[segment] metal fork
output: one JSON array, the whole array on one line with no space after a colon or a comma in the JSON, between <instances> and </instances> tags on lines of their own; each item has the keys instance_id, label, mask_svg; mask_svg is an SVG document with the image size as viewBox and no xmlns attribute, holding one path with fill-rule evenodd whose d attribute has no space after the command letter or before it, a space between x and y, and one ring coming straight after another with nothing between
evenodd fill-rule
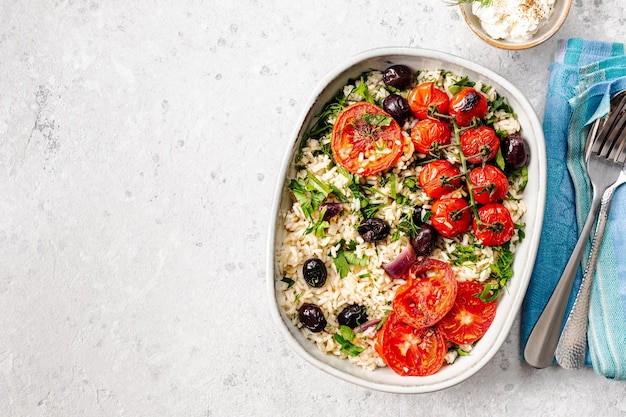
<instances>
[{"instance_id":1,"label":"metal fork","mask_svg":"<svg viewBox=\"0 0 626 417\"><path fill-rule=\"evenodd\" d=\"M529 336L524 352L524 357L527 363L537 368L544 368L552 364L563 321L565 310L574 279L603 195L607 188L616 182L626 159L625 144L626 135L622 135L621 132L626 122L626 97L624 97L609 117L599 133L593 140L587 164L587 171L593 190L593 197L588 215L577 243L559 281L548 302Z\"/></svg>"},{"instance_id":2,"label":"metal fork","mask_svg":"<svg viewBox=\"0 0 626 417\"><path fill-rule=\"evenodd\" d=\"M561 367L568 369L578 369L584 366L587 348L587 335L590 292L596 265L613 195L616 189L626 182L626 173L623 166L618 180L605 191L602 197L600 209L589 256L582 280L572 308L568 316L555 351L556 360ZM617 105L620 97L626 95L625 90L611 99L611 105ZM594 123L594 128L598 127L599 123ZM598 119L597 122L605 119Z\"/></svg>"}]
</instances>

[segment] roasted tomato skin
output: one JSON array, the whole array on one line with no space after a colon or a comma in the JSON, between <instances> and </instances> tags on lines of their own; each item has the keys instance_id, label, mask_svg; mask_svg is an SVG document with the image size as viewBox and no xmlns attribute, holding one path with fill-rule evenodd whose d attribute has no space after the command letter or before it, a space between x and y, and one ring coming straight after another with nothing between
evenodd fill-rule
<instances>
[{"instance_id":1,"label":"roasted tomato skin","mask_svg":"<svg viewBox=\"0 0 626 417\"><path fill-rule=\"evenodd\" d=\"M493 165L486 165L476 167L469 172L468 177L469 181L472 186L472 191L474 199L477 203L482 204L494 203L500 201L506 197L509 187L508 179L502 170Z\"/></svg>"},{"instance_id":2,"label":"roasted tomato skin","mask_svg":"<svg viewBox=\"0 0 626 417\"><path fill-rule=\"evenodd\" d=\"M436 326L418 329L400 320L392 311L379 331L375 345L375 349L387 365L396 373L403 376L426 376L434 374L442 367L447 351L447 343L441 331Z\"/></svg>"},{"instance_id":3,"label":"roasted tomato skin","mask_svg":"<svg viewBox=\"0 0 626 417\"><path fill-rule=\"evenodd\" d=\"M440 120L427 118L419 121L414 125L411 131L411 137L415 150L423 154L438 155L438 147L442 146L449 145L451 141L451 130L448 124Z\"/></svg>"},{"instance_id":4,"label":"roasted tomato skin","mask_svg":"<svg viewBox=\"0 0 626 417\"><path fill-rule=\"evenodd\" d=\"M488 111L489 106L487 100L483 94L471 87L466 87L452 96L449 102L448 113L455 119L458 126L463 127L469 126L474 118L480 119L484 118Z\"/></svg>"},{"instance_id":5,"label":"roasted tomato skin","mask_svg":"<svg viewBox=\"0 0 626 417\"><path fill-rule=\"evenodd\" d=\"M482 338L489 328L495 317L496 313L496 300L485 302L478 297L484 289L483 285L475 281L458 282L458 290L454 305L447 315L437 324L447 340L458 345L471 344Z\"/></svg>"},{"instance_id":6,"label":"roasted tomato skin","mask_svg":"<svg viewBox=\"0 0 626 417\"><path fill-rule=\"evenodd\" d=\"M434 259L427 258L412 265L407 274L407 283L398 288L392 304L393 310L399 319L412 326L418 328L430 327L438 322L452 308L457 292L457 284L455 274L447 263Z\"/></svg>"},{"instance_id":7,"label":"roasted tomato skin","mask_svg":"<svg viewBox=\"0 0 626 417\"><path fill-rule=\"evenodd\" d=\"M499 246L509 241L515 233L515 227L510 212L506 207L499 203L492 203L481 207L477 210L478 218L475 218L473 224L473 231L478 241L485 246Z\"/></svg>"},{"instance_id":8,"label":"roasted tomato skin","mask_svg":"<svg viewBox=\"0 0 626 417\"><path fill-rule=\"evenodd\" d=\"M426 194L432 198L439 198L456 190L461 186L462 178L460 169L446 160L435 160L424 165L419 174L418 180L420 185Z\"/></svg>"},{"instance_id":9,"label":"roasted tomato skin","mask_svg":"<svg viewBox=\"0 0 626 417\"><path fill-rule=\"evenodd\" d=\"M362 176L375 175L394 166L404 151L404 139L401 128L396 120L382 109L375 105L367 102L359 102L346 107L338 116L332 129L331 147L333 155L338 164L350 172Z\"/></svg>"},{"instance_id":10,"label":"roasted tomato skin","mask_svg":"<svg viewBox=\"0 0 626 417\"><path fill-rule=\"evenodd\" d=\"M418 119L425 119L429 117L429 107L434 106L439 114L447 114L450 100L448 94L444 91L437 88L434 82L423 82L411 90L408 97L409 104L414 116Z\"/></svg>"},{"instance_id":11,"label":"roasted tomato skin","mask_svg":"<svg viewBox=\"0 0 626 417\"><path fill-rule=\"evenodd\" d=\"M474 164L478 164L485 163L494 159L498 152L500 145L500 141L496 133L491 127L485 126L478 126L467 129L460 135L460 141L461 149L468 162Z\"/></svg>"},{"instance_id":12,"label":"roasted tomato skin","mask_svg":"<svg viewBox=\"0 0 626 417\"><path fill-rule=\"evenodd\" d=\"M430 219L432 225L441 235L448 238L452 238L469 230L472 217L468 202L462 198L442 198L434 201L432 207L432 215Z\"/></svg>"}]
</instances>

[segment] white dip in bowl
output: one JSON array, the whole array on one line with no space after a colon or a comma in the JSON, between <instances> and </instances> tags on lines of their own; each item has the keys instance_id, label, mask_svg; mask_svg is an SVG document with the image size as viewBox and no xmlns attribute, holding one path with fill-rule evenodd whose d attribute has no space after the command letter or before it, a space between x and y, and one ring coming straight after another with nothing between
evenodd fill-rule
<instances>
[{"instance_id":1,"label":"white dip in bowl","mask_svg":"<svg viewBox=\"0 0 626 417\"><path fill-rule=\"evenodd\" d=\"M540 29L547 23L553 12L555 0L494 0L490 6L482 6L480 2L474 2L472 5L472 12L480 20L482 28L486 31L488 35L494 39L502 39L515 42L524 41L529 39Z\"/></svg>"}]
</instances>

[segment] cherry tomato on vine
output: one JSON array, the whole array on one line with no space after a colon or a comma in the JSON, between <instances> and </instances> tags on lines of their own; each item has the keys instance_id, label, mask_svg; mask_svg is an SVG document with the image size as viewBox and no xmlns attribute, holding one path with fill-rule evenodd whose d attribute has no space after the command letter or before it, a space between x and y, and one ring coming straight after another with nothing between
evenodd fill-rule
<instances>
[{"instance_id":1,"label":"cherry tomato on vine","mask_svg":"<svg viewBox=\"0 0 626 417\"><path fill-rule=\"evenodd\" d=\"M500 141L494 130L490 127L486 126L478 126L467 129L460 135L460 142L462 151L469 163L476 164L484 163L494 159L500 146Z\"/></svg>"},{"instance_id":2,"label":"cherry tomato on vine","mask_svg":"<svg viewBox=\"0 0 626 417\"><path fill-rule=\"evenodd\" d=\"M447 351L447 343L442 333L436 326L418 329L398 319L392 311L378 333L375 349L387 365L396 373L403 376L425 376L434 374L442 367Z\"/></svg>"},{"instance_id":3,"label":"cherry tomato on vine","mask_svg":"<svg viewBox=\"0 0 626 417\"><path fill-rule=\"evenodd\" d=\"M496 301L485 302L478 297L484 290L483 285L475 281L458 282L458 290L456 299L452 308L448 313L437 325L444 335L447 340L459 345L470 344L475 342L484 336L494 319L496 312Z\"/></svg>"},{"instance_id":4,"label":"cherry tomato on vine","mask_svg":"<svg viewBox=\"0 0 626 417\"><path fill-rule=\"evenodd\" d=\"M390 115L380 108L368 102L358 102L346 108L339 114L333 127L331 143L331 148L337 163L352 173L363 176L373 175L391 168L401 156L404 150L404 140L400 126Z\"/></svg>"},{"instance_id":5,"label":"cherry tomato on vine","mask_svg":"<svg viewBox=\"0 0 626 417\"><path fill-rule=\"evenodd\" d=\"M477 210L478 218L475 218L473 224L473 231L478 241L485 246L496 246L501 245L509 241L514 234L514 224L509 210L501 204L497 203L493 203L481 207Z\"/></svg>"},{"instance_id":6,"label":"cherry tomato on vine","mask_svg":"<svg viewBox=\"0 0 626 417\"><path fill-rule=\"evenodd\" d=\"M463 127L469 126L474 118L482 119L487 114L489 106L487 100L484 95L473 88L467 87L453 95L449 102L448 113L455 118L457 125Z\"/></svg>"},{"instance_id":7,"label":"cherry tomato on vine","mask_svg":"<svg viewBox=\"0 0 626 417\"><path fill-rule=\"evenodd\" d=\"M462 180L460 169L446 160L435 160L428 163L423 166L418 178L419 184L427 195L432 198L439 198L454 191L460 187Z\"/></svg>"},{"instance_id":8,"label":"cherry tomato on vine","mask_svg":"<svg viewBox=\"0 0 626 417\"><path fill-rule=\"evenodd\" d=\"M494 165L486 165L484 166L479 166L471 170L468 176L469 181L473 189L472 191L475 201L480 204L485 204L494 203L505 198L508 192L509 185L508 180L504 172Z\"/></svg>"},{"instance_id":9,"label":"cherry tomato on vine","mask_svg":"<svg viewBox=\"0 0 626 417\"><path fill-rule=\"evenodd\" d=\"M469 204L462 198L443 198L434 201L431 209L432 215L430 219L433 226L441 235L448 238L452 238L469 230L472 218Z\"/></svg>"},{"instance_id":10,"label":"cherry tomato on vine","mask_svg":"<svg viewBox=\"0 0 626 417\"><path fill-rule=\"evenodd\" d=\"M449 145L451 141L451 130L448 124L440 120L427 118L419 121L415 124L411 131L411 138L415 148L419 152L423 154L429 154L437 156L439 147L442 146Z\"/></svg>"},{"instance_id":11,"label":"cherry tomato on vine","mask_svg":"<svg viewBox=\"0 0 626 417\"><path fill-rule=\"evenodd\" d=\"M428 258L413 264L407 273L407 283L398 288L392 303L393 310L399 319L416 328L425 328L433 325L446 315L453 305L457 292L457 283L454 273L448 263L435 259Z\"/></svg>"},{"instance_id":12,"label":"cherry tomato on vine","mask_svg":"<svg viewBox=\"0 0 626 417\"><path fill-rule=\"evenodd\" d=\"M449 100L450 100L448 94L444 91L436 87L434 82L423 82L411 90L408 97L409 105L415 117L419 119L426 119L429 115L429 107L434 106L437 112L441 114L448 114Z\"/></svg>"}]
</instances>

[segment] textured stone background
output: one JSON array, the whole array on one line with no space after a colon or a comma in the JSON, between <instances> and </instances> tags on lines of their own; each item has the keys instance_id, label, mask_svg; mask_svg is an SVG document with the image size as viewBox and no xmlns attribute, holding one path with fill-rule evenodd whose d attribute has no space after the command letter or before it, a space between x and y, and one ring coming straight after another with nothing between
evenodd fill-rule
<instances>
[{"instance_id":1,"label":"textured stone background","mask_svg":"<svg viewBox=\"0 0 626 417\"><path fill-rule=\"evenodd\" d=\"M348 57L377 46L409 46L436 49L471 59L502 74L524 91L541 117L548 73L557 38L580 36L616 41L626 39L625 10L622 0L575 1L567 22L555 38L531 50L512 52L492 48L470 34L457 9L437 0L291 1L283 0L143 1L1 1L0 6L0 357L0 416L235 416L498 415L519 416L593 415L616 416L626 413L625 384L603 380L591 371L535 370L520 362L518 322L496 358L468 381L434 394L407 396L380 393L345 383L314 368L286 347L271 320L265 292L265 260L268 219L277 171L311 91L328 71Z\"/></svg>"}]
</instances>

